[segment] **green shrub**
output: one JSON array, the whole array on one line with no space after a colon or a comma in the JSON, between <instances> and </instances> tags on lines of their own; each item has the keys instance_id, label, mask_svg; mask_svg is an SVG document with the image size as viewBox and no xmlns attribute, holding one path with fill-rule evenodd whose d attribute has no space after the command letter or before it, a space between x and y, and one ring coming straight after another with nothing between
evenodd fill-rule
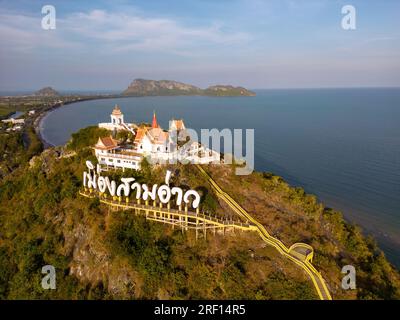
<instances>
[{"instance_id":1,"label":"green shrub","mask_svg":"<svg viewBox=\"0 0 400 320\"><path fill-rule=\"evenodd\" d=\"M70 141L67 145L67 149L71 150L78 151L83 148L87 147L92 146L97 142L99 137L103 137L110 136L111 132L105 129L94 126L90 126L83 129L81 129L77 132L72 134L72 137Z\"/></svg>"}]
</instances>

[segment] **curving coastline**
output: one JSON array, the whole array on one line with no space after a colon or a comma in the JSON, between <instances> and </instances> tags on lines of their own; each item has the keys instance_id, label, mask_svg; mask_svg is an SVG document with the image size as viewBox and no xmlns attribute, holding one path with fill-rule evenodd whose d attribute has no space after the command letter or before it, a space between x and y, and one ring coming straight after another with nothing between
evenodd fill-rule
<instances>
[{"instance_id":1,"label":"curving coastline","mask_svg":"<svg viewBox=\"0 0 400 320\"><path fill-rule=\"evenodd\" d=\"M50 142L46 140L42 132L42 129L43 121L49 113L55 109L57 108L53 108L53 109L46 111L42 113L35 119L34 124L34 129L42 144L43 144L43 148L46 149L52 147L54 147L54 145L50 143Z\"/></svg>"},{"instance_id":2,"label":"curving coastline","mask_svg":"<svg viewBox=\"0 0 400 320\"><path fill-rule=\"evenodd\" d=\"M97 100L106 99L119 98L124 97L119 95L108 95L106 96L98 96L78 98L76 100L59 103L54 104L48 108L42 111L35 119L33 125L35 131L42 143L45 149L56 146L47 140L43 134L43 122L49 114L59 108L63 107L63 106L90 100Z\"/></svg>"}]
</instances>

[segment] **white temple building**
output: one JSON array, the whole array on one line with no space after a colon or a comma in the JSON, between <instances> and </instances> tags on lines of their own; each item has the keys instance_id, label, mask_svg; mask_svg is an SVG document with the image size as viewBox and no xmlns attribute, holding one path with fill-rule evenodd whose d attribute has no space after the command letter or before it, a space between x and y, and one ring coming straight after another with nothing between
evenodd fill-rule
<instances>
[{"instance_id":1,"label":"white temple building","mask_svg":"<svg viewBox=\"0 0 400 320\"><path fill-rule=\"evenodd\" d=\"M126 168L138 170L140 167L140 163L142 160L143 156L131 149L127 149L119 146L117 141L111 137L103 137L98 139L98 141L94 147L95 152L98 162L101 166L106 168L110 167L119 168L125 169Z\"/></svg>"},{"instance_id":2,"label":"white temple building","mask_svg":"<svg viewBox=\"0 0 400 320\"><path fill-rule=\"evenodd\" d=\"M110 116L111 116L111 122L107 123L99 123L98 126L105 129L113 131L116 130L118 131L123 130L129 131L133 133L134 128L135 129L136 125L132 123L125 123L124 118L124 116L120 109L118 105L115 105L115 106Z\"/></svg>"},{"instance_id":3,"label":"white temple building","mask_svg":"<svg viewBox=\"0 0 400 320\"><path fill-rule=\"evenodd\" d=\"M118 130L130 131L134 136L133 141L120 143L115 139L111 137L100 137L94 148L96 157L101 167L106 169L111 168L119 168L140 169L140 164L144 157L153 162L158 163L173 163L185 161L185 162L203 164L220 162L220 153L205 147L199 143L194 141L189 141L182 146L178 146L173 136L186 129L183 120L171 120L169 130L164 130L159 126L155 113L153 114L152 125L148 126L143 125L139 126L131 123L125 123L121 110L116 106L112 112L111 117L111 123L100 123L99 127L113 131Z\"/></svg>"}]
</instances>

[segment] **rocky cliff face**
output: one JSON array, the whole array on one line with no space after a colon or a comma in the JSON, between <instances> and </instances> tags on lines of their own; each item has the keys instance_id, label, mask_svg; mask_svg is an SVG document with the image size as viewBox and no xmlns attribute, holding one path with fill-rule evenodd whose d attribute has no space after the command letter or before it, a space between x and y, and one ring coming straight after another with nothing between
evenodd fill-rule
<instances>
[{"instance_id":1,"label":"rocky cliff face","mask_svg":"<svg viewBox=\"0 0 400 320\"><path fill-rule=\"evenodd\" d=\"M198 95L221 96L252 96L256 94L242 87L235 87L228 85L226 86L222 85L212 86L206 89L202 89L192 85L170 80L162 80L158 81L154 80L135 79L122 94L129 96L157 96L180 95Z\"/></svg>"}]
</instances>

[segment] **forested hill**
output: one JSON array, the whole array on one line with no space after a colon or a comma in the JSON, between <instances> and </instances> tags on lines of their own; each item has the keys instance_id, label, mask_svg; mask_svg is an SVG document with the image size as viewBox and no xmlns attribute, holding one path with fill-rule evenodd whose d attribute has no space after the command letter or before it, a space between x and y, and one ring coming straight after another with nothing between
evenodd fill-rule
<instances>
[{"instance_id":1,"label":"forested hill","mask_svg":"<svg viewBox=\"0 0 400 320\"><path fill-rule=\"evenodd\" d=\"M201 89L195 86L171 80L157 80L135 79L122 94L126 96L164 96L187 95L195 95L218 96L254 96L255 93L242 87L236 87L229 85L221 85L211 86L206 89Z\"/></svg>"},{"instance_id":2,"label":"forested hill","mask_svg":"<svg viewBox=\"0 0 400 320\"><path fill-rule=\"evenodd\" d=\"M51 87L46 87L39 90L34 93L35 96L50 97L56 97L61 95L55 90Z\"/></svg>"}]
</instances>

